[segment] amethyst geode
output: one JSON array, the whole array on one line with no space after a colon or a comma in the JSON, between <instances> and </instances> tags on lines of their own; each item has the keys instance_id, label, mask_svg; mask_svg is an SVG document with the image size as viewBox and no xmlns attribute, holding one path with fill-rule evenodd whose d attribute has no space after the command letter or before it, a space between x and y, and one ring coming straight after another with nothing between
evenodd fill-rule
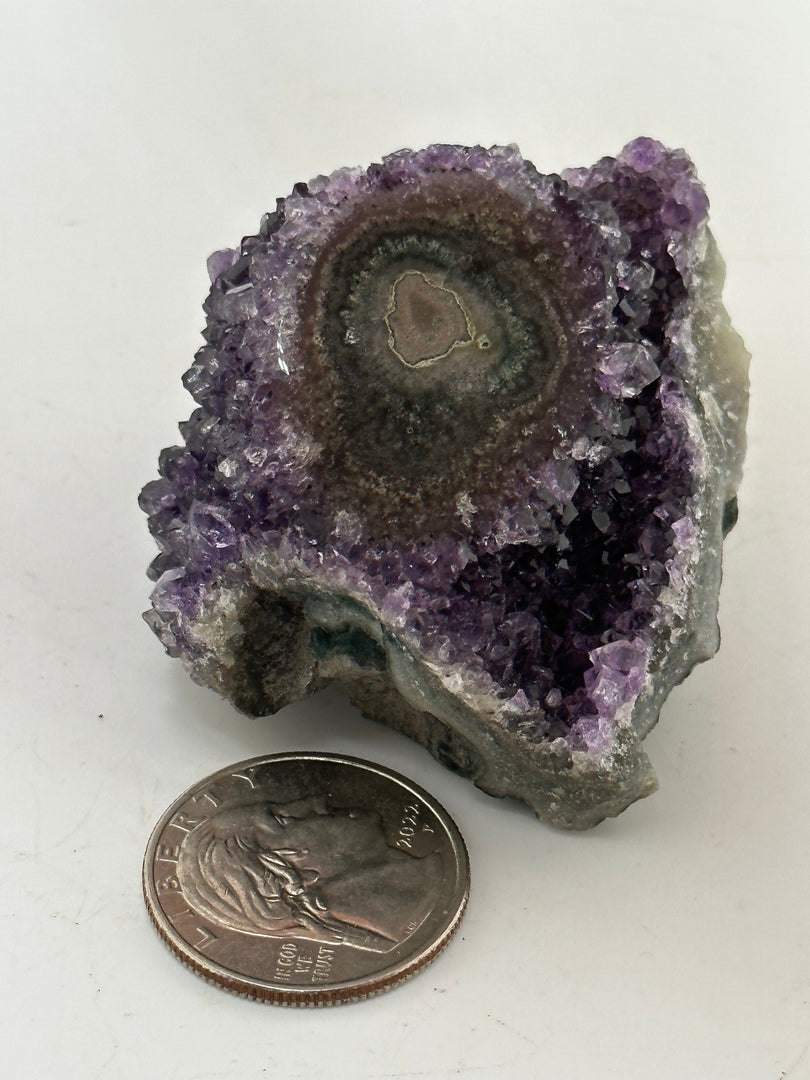
<instances>
[{"instance_id":1,"label":"amethyst geode","mask_svg":"<svg viewBox=\"0 0 810 1080\"><path fill-rule=\"evenodd\" d=\"M185 444L162 452L159 475L140 497L161 552L150 570L156 582L148 620L172 656L180 656L192 676L250 714L268 714L336 679L367 714L405 732L490 793L521 797L541 818L566 827L587 828L655 789L655 778L641 744L670 689L718 647L717 610L723 532L733 523L744 444L748 356L720 301L723 265L707 226L707 199L687 155L643 137L591 168L543 176L512 147L434 146L298 185L237 249L212 255L205 341L184 383L201 406L181 428Z\"/></svg>"}]
</instances>

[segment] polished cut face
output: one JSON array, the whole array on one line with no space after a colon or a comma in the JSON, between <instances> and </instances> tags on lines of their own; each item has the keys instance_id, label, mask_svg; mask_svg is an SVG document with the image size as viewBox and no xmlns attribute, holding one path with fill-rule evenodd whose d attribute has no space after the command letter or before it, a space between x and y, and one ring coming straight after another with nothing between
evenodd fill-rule
<instances>
[{"instance_id":1,"label":"polished cut face","mask_svg":"<svg viewBox=\"0 0 810 1080\"><path fill-rule=\"evenodd\" d=\"M476 148L438 146L393 155L367 170L342 170L297 187L238 249L213 255L206 341L185 381L201 407L181 429L187 445L163 452L160 477L141 496L161 551L151 570L157 581L149 620L171 653L181 656L193 675L251 713L271 712L333 678L342 682L365 711L402 729L488 790L519 795L548 820L584 827L655 786L641 743L669 689L718 645L715 615L722 527L732 521L744 444L747 356L721 305L722 265L707 227L707 199L687 155L642 138L591 168L543 176L512 147Z\"/></svg>"}]
</instances>

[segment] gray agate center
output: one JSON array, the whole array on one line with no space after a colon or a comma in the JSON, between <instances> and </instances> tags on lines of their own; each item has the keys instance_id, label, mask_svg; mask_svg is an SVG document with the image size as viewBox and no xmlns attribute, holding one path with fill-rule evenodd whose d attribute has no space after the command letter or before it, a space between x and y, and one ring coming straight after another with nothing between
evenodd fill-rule
<instances>
[{"instance_id":1,"label":"gray agate center","mask_svg":"<svg viewBox=\"0 0 810 1080\"><path fill-rule=\"evenodd\" d=\"M462 358L472 347L482 350L489 349L492 343L486 334L477 332L474 321L460 294L445 284L446 278L416 270L408 270L396 277L391 293L390 304L385 315L389 347L398 359L410 367L421 367L452 356Z\"/></svg>"}]
</instances>

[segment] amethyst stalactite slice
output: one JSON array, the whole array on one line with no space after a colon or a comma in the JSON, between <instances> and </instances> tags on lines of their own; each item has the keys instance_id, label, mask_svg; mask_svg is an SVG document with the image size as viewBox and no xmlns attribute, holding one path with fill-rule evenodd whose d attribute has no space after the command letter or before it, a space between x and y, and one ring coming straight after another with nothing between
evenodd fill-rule
<instances>
[{"instance_id":1,"label":"amethyst stalactite slice","mask_svg":"<svg viewBox=\"0 0 810 1080\"><path fill-rule=\"evenodd\" d=\"M707 226L708 201L687 154L642 137L590 168L543 176L512 147L437 146L394 154L366 170L345 169L297 186L238 248L212 255L205 342L184 382L200 406L180 428L186 444L163 451L159 475L140 496L161 552L149 570L156 582L147 619L171 655L181 657L191 676L251 715L269 714L337 679L365 713L406 733L487 792L522 798L544 821L586 829L655 789L655 778L641 744L670 689L716 650L722 537L734 521L744 444L748 356L721 303L723 265Z\"/></svg>"}]
</instances>

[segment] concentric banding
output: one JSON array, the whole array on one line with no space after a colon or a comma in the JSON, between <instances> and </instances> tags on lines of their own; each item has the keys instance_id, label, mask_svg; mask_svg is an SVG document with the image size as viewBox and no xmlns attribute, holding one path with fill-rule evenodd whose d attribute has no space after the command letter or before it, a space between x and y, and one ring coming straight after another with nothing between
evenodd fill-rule
<instances>
[{"instance_id":1,"label":"concentric banding","mask_svg":"<svg viewBox=\"0 0 810 1080\"><path fill-rule=\"evenodd\" d=\"M508 188L469 171L429 170L416 185L373 185L366 198L325 210L315 197L303 201L300 215L316 217L325 234L308 267L308 277L296 306L296 354L304 359L295 413L315 454L311 467L337 506L352 511L361 505L363 525L372 537L433 534L453 527L459 495L471 491L479 509L499 495L501 472L548 455L559 440L561 412L582 410L587 386L578 373L582 332L600 311L593 289L606 289L598 264L590 279L567 253L559 219L542 205L529 170ZM579 226L600 246L604 237L583 216ZM284 226L270 243L284 243Z\"/></svg>"}]
</instances>

